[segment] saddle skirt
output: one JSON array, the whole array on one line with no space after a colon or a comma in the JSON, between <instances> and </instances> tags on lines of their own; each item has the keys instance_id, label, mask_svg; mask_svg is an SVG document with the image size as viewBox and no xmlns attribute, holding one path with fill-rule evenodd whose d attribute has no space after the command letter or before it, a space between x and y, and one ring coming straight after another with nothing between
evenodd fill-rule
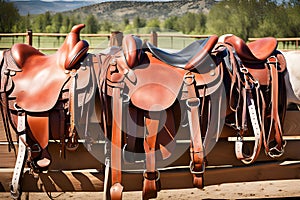
<instances>
[{"instance_id":1,"label":"saddle skirt","mask_svg":"<svg viewBox=\"0 0 300 200\"><path fill-rule=\"evenodd\" d=\"M64 85L73 74L70 70L79 68L79 63L86 55L89 46L87 42L79 39L79 32L84 27L84 23L79 25L73 27L73 28L66 38L61 48L53 55L45 55L33 47L25 44L16 44L5 54L9 54L6 58L6 69L9 70L12 77L13 85L13 90L8 97L16 98L16 103L22 108L27 111L34 112L41 112L49 110L54 106L57 101L61 91Z\"/></svg>"}]
</instances>

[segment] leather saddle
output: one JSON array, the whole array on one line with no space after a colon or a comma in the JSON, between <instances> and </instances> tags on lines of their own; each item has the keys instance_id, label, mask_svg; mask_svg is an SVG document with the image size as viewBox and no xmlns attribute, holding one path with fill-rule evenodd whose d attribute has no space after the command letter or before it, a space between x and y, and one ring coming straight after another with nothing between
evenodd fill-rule
<instances>
[{"instance_id":1,"label":"leather saddle","mask_svg":"<svg viewBox=\"0 0 300 200\"><path fill-rule=\"evenodd\" d=\"M267 37L251 42L247 44L240 38L234 35L229 34L219 37L226 43L230 45L234 48L237 55L243 64L254 77L258 80L261 85L268 85L268 70L265 64L270 57L273 56L277 57L278 61L279 61L280 65L278 65L278 71L282 72L286 69L286 65L285 60L282 54L277 51L277 42L276 38L271 37Z\"/></svg>"},{"instance_id":2,"label":"leather saddle","mask_svg":"<svg viewBox=\"0 0 300 200\"><path fill-rule=\"evenodd\" d=\"M221 85L220 72L212 59L210 53L219 38L216 36L212 36L204 40L199 40L194 42L190 45L177 53L171 53L153 46L151 43L147 43L148 51L150 52L143 52L140 39L134 36L127 35L123 41L123 49L126 61L129 67L135 74L134 80L131 80L126 84L129 88L129 97L134 105L144 110L153 111L161 111L171 106L178 96L181 88L184 75L187 71L195 70L198 73L194 73L197 86L203 85L207 85L206 96L212 93ZM200 96L205 95L201 91Z\"/></svg>"},{"instance_id":3,"label":"leather saddle","mask_svg":"<svg viewBox=\"0 0 300 200\"><path fill-rule=\"evenodd\" d=\"M6 58L13 60L8 62L9 63L7 69L16 73L12 77L14 89L10 95L10 97L15 97L18 105L26 111L35 112L41 112L49 110L54 106L57 101L60 94L61 90L68 79L70 78L72 69L77 69L80 67L79 63L86 55L89 46L87 42L79 39L80 30L86 25L82 24L74 26L71 31L67 36L61 48L53 55L45 55L33 47L25 44L14 44L10 51L10 55Z\"/></svg>"},{"instance_id":4,"label":"leather saddle","mask_svg":"<svg viewBox=\"0 0 300 200\"><path fill-rule=\"evenodd\" d=\"M238 131L239 138L235 146L237 158L246 164L254 163L259 154L262 144L264 144L266 153L273 158L283 155L284 142L282 138L282 125L286 110L286 94L283 76L286 68L286 64L283 54L277 50L277 40L272 37L263 38L247 44L240 38L231 34L220 36L219 45L227 47L230 59L230 66L228 66L230 77L230 87L228 87L229 106L235 115L235 122L232 123L234 128ZM244 142L243 137L249 133L248 124L251 129L255 137L254 147L251 153L245 153L243 146Z\"/></svg>"},{"instance_id":5,"label":"leather saddle","mask_svg":"<svg viewBox=\"0 0 300 200\"><path fill-rule=\"evenodd\" d=\"M209 143L207 138L213 138L214 142L220 132L219 126L210 126L200 127L200 121L204 120L207 124L220 122L221 111L220 107L211 102L212 97L206 98L211 95L216 94L215 102L220 103L222 99L217 91L221 88L223 81L222 67L219 67L216 57L212 52L214 47L218 40L218 36L212 36L204 40L196 41L184 49L175 53L171 53L158 48L148 43L146 49L138 37L131 35L126 35L123 40L122 49L116 53L107 56L107 59L102 59L104 63L103 69L107 68L105 77L107 86L103 92L107 95L112 97L111 113L112 121L112 145L111 150L112 168L117 169L121 169L120 159L121 159L119 152L121 148L130 151L136 151L136 138L139 137L143 139L142 144L146 159L146 170L144 174L144 184L143 195L145 199L156 197L158 187L154 186L159 179L155 164L155 151L159 150L163 159L167 158L173 153L176 128L182 121L177 122L173 105L179 102L184 102L183 107L183 112L187 112L189 127L191 130L191 156L203 158L201 159L192 158L191 170L195 177L194 181L195 187L202 187L202 173L204 169L204 153L201 138L201 130L204 130L203 136L208 135L204 140L204 144ZM118 173L116 169L112 174L112 179L111 196L119 196L122 190L121 181L121 176L115 176ZM211 115L201 115L205 112L199 106L201 102L209 105ZM122 146L122 133L126 133L126 146ZM194 159L201 163L195 167ZM125 121L121 116L126 117ZM162 115L165 115L164 121ZM201 110L201 114L197 112ZM208 119L203 119L209 116ZM218 119L215 120L215 115ZM206 99L206 101L200 99Z\"/></svg>"}]
</instances>

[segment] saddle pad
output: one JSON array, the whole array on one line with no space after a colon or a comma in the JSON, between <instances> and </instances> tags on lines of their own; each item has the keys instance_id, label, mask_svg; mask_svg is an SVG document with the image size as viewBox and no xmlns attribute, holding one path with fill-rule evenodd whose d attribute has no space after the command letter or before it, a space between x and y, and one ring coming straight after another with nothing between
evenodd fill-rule
<instances>
[{"instance_id":1,"label":"saddle pad","mask_svg":"<svg viewBox=\"0 0 300 200\"><path fill-rule=\"evenodd\" d=\"M128 87L128 94L130 98L133 105L141 109L149 111L159 111L164 110L171 106L175 102L183 83L183 78L186 71L182 69L171 67L173 66L168 65L157 59L147 52L146 54L149 60L143 64L136 67L133 70L136 77L136 81L137 82L133 83L127 80L126 84Z\"/></svg>"},{"instance_id":2,"label":"saddle pad","mask_svg":"<svg viewBox=\"0 0 300 200\"><path fill-rule=\"evenodd\" d=\"M37 59L34 57L26 60L26 64L30 65L30 67L24 67L21 72L12 77L14 85L14 89L10 96L12 97L16 97L16 101L18 105L27 111L34 112L41 112L49 110L53 107L58 99L61 90L66 81L70 78L69 74L66 74L64 69L57 64L56 56L58 55L54 54L50 56L41 56Z\"/></svg>"}]
</instances>

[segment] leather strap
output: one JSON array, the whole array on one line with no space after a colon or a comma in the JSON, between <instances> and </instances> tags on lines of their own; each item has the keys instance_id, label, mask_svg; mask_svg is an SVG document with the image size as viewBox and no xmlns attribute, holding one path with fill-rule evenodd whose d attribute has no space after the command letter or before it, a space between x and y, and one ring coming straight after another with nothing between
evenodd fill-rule
<instances>
[{"instance_id":1,"label":"leather strap","mask_svg":"<svg viewBox=\"0 0 300 200\"><path fill-rule=\"evenodd\" d=\"M195 80L193 75L191 72L187 72L187 73L184 77L184 90L187 91L187 100L186 98L187 112L191 136L190 153L191 161L190 166L190 170L193 175L193 183L195 187L199 188L203 188L203 174L205 169L204 156L204 150L202 142L201 128L199 118L199 112L200 100L197 96L194 84L195 84Z\"/></svg>"},{"instance_id":2,"label":"leather strap","mask_svg":"<svg viewBox=\"0 0 300 200\"><path fill-rule=\"evenodd\" d=\"M68 144L67 142L66 148L71 151L73 151L77 149L78 148L78 144L76 136L76 123L75 106L75 102L77 102L77 99L75 99L76 88L77 76L78 73L76 69L72 69L70 72L71 79L70 79L69 98L69 106L70 122Z\"/></svg>"},{"instance_id":3,"label":"leather strap","mask_svg":"<svg viewBox=\"0 0 300 200\"><path fill-rule=\"evenodd\" d=\"M242 124L246 126L247 120L246 109L247 109L250 116L250 120L251 122L255 140L253 149L252 154L248 154L244 153L243 148L244 143L243 136L244 131L247 130L247 127L242 126L242 129L240 130L240 134L237 141L235 143L235 149L236 157L240 160L245 164L250 164L254 162L257 158L260 152L262 144L262 138L264 134L264 124L262 120L264 118L265 106L264 99L258 84L254 85L254 84L249 85L249 81L250 80L246 81L245 88L243 88L243 97L244 101L243 112L243 120ZM255 102L252 95L252 91L251 87L255 87L256 89L256 95L257 97ZM262 101L262 108L261 110L260 101Z\"/></svg>"},{"instance_id":4,"label":"leather strap","mask_svg":"<svg viewBox=\"0 0 300 200\"><path fill-rule=\"evenodd\" d=\"M238 132L238 137L235 143L235 151L236 157L240 160L245 164L250 164L254 162L257 158L260 152L261 147L262 143L262 138L264 134L264 120L265 104L263 95L261 91L259 83L255 80L249 72L247 68L244 66L232 47L230 45L221 43L220 45L226 47L229 52L230 57L231 69L231 83L230 92L229 103L231 110L235 112L235 123L233 126ZM255 140L253 149L251 154L248 153L246 154L243 149L245 142L243 138L244 134L248 131L247 123L248 125L248 119L247 113L249 113L252 126L254 132L254 136ZM256 98L253 98L253 90L255 90Z\"/></svg>"},{"instance_id":5,"label":"leather strap","mask_svg":"<svg viewBox=\"0 0 300 200\"><path fill-rule=\"evenodd\" d=\"M277 158L281 156L284 152L284 144L282 136L283 131L282 130L279 114L278 108L279 104L278 102L279 98L278 91L279 93L278 80L278 74L277 67L278 61L276 57L275 56L271 56L268 60L267 64L269 65L272 80L271 89L271 100L272 104L271 111L271 122L269 130L268 138L265 145L265 149L269 156L273 158ZM273 139L277 142L276 146L270 147L270 144Z\"/></svg>"},{"instance_id":6,"label":"leather strap","mask_svg":"<svg viewBox=\"0 0 300 200\"><path fill-rule=\"evenodd\" d=\"M19 135L19 145L16 163L15 166L13 175L12 180L12 182L10 186L10 190L11 196L15 199L19 198L21 194L20 191L21 187L20 182L21 176L23 172L23 168L25 160L26 152L26 146L24 142L26 142L26 134L21 134L23 135Z\"/></svg>"},{"instance_id":7,"label":"leather strap","mask_svg":"<svg viewBox=\"0 0 300 200\"><path fill-rule=\"evenodd\" d=\"M143 194L143 199L157 198L157 191L161 189L157 187L157 181L159 181L159 177L157 171L156 172L155 152L155 148L158 131L159 125L160 116L160 112L149 112L150 117L145 117L146 135L144 141L144 148L146 155L146 169L144 173Z\"/></svg>"},{"instance_id":8,"label":"leather strap","mask_svg":"<svg viewBox=\"0 0 300 200\"><path fill-rule=\"evenodd\" d=\"M122 105L123 99L121 94L124 87L124 77L118 77L118 79L114 80L114 85L112 93L113 101L112 99L113 104L112 125L111 151L111 164L112 186L110 190L110 192L112 200L119 199L123 198L122 197L123 186L121 184L122 179L121 178L122 174L121 169L121 164L122 134Z\"/></svg>"},{"instance_id":9,"label":"leather strap","mask_svg":"<svg viewBox=\"0 0 300 200\"><path fill-rule=\"evenodd\" d=\"M7 88L10 77L10 71L7 69L8 65L6 62L9 60L4 56L10 56L9 52L7 51L4 52L1 52L0 55L1 65L0 63L1 71L1 83L0 88L1 106L0 106L3 123L6 136L8 143L8 150L10 153L12 148L16 153L15 145L14 147L11 131L10 126L9 107L9 104L6 91L7 91Z\"/></svg>"},{"instance_id":10,"label":"leather strap","mask_svg":"<svg viewBox=\"0 0 300 200\"><path fill-rule=\"evenodd\" d=\"M26 134L23 134L25 133L26 125L26 121L25 112L24 112L20 109L18 112L18 120L17 129L18 133L23 133L21 134L19 136L19 145L18 152L13 175L12 180L10 187L10 192L12 197L15 199L19 198L21 194L20 191L21 187L20 182L21 176L23 172L23 167L25 163L26 150L28 145L27 146L26 139Z\"/></svg>"}]
</instances>

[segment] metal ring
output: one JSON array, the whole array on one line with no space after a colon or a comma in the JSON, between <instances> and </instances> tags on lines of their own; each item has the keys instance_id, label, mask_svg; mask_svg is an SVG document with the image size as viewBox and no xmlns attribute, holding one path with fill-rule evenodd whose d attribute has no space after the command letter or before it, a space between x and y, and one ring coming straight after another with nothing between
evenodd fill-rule
<instances>
[{"instance_id":1,"label":"metal ring","mask_svg":"<svg viewBox=\"0 0 300 200\"><path fill-rule=\"evenodd\" d=\"M15 110L19 112L19 111L23 111L23 109L17 105L16 101L13 106Z\"/></svg>"},{"instance_id":2,"label":"metal ring","mask_svg":"<svg viewBox=\"0 0 300 200\"><path fill-rule=\"evenodd\" d=\"M186 85L192 85L194 83L195 79L195 75L190 72L186 72L188 73L185 73L184 78L183 80ZM191 79L189 78L193 79L191 81L187 81L187 79Z\"/></svg>"},{"instance_id":3,"label":"metal ring","mask_svg":"<svg viewBox=\"0 0 300 200\"><path fill-rule=\"evenodd\" d=\"M249 72L247 68L243 67L239 69L241 70L240 71L245 74L248 74Z\"/></svg>"},{"instance_id":4,"label":"metal ring","mask_svg":"<svg viewBox=\"0 0 300 200\"><path fill-rule=\"evenodd\" d=\"M190 172L193 174L203 174L205 171L205 165L203 161L202 165L202 170L198 172L199 171L194 171L193 162L194 161L190 161L190 166L189 164Z\"/></svg>"},{"instance_id":5,"label":"metal ring","mask_svg":"<svg viewBox=\"0 0 300 200\"><path fill-rule=\"evenodd\" d=\"M123 103L129 103L130 99L129 95L127 93L123 93ZM124 99L124 97L125 97L125 98Z\"/></svg>"},{"instance_id":6,"label":"metal ring","mask_svg":"<svg viewBox=\"0 0 300 200\"><path fill-rule=\"evenodd\" d=\"M157 178L155 180L156 182L159 181L160 177L160 172L157 170L153 171L157 174ZM147 172L145 169L143 172L143 177L147 179L145 175Z\"/></svg>"},{"instance_id":7,"label":"metal ring","mask_svg":"<svg viewBox=\"0 0 300 200\"><path fill-rule=\"evenodd\" d=\"M196 97L191 98L186 100L186 104L188 108L191 108L193 103L197 103L193 106L198 107L199 107L201 102L200 103L200 99Z\"/></svg>"}]
</instances>

